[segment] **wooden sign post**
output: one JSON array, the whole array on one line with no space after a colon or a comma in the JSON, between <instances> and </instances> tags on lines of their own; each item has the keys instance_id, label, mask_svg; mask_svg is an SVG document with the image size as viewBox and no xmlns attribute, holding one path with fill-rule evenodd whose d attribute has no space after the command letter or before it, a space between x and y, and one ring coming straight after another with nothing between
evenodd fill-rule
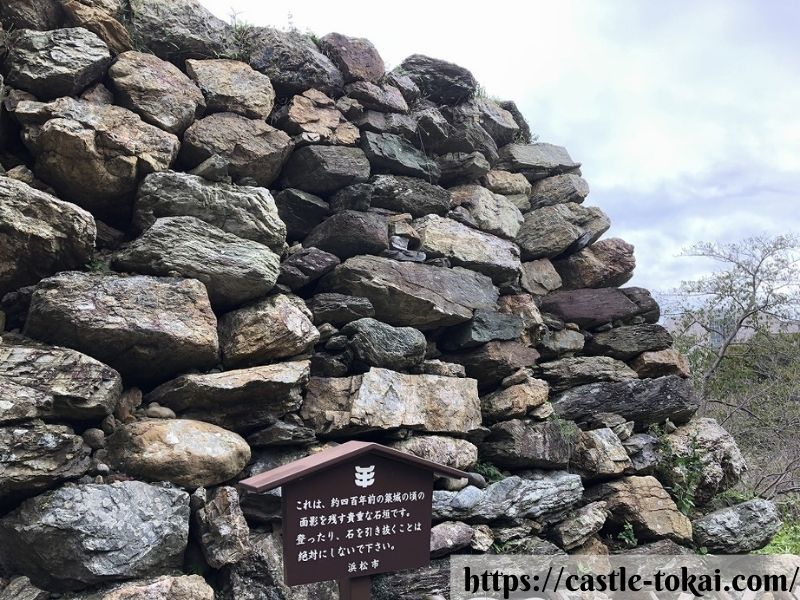
<instances>
[{"instance_id":1,"label":"wooden sign post","mask_svg":"<svg viewBox=\"0 0 800 600\"><path fill-rule=\"evenodd\" d=\"M337 580L342 600L367 600L370 596L371 576L380 573L423 567L429 564L433 482L433 474L457 478L467 477L467 473L374 443L351 441L241 481L240 486L258 494L281 486L284 572L285 583L290 586L328 580Z\"/></svg>"}]
</instances>

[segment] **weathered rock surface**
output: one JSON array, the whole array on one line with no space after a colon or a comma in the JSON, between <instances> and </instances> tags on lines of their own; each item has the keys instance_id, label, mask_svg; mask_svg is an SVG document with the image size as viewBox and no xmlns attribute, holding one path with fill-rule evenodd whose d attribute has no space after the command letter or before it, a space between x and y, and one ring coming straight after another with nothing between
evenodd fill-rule
<instances>
[{"instance_id":1,"label":"weathered rock surface","mask_svg":"<svg viewBox=\"0 0 800 600\"><path fill-rule=\"evenodd\" d=\"M420 236L420 249L433 258L441 257L448 258L453 265L464 267L487 275L497 284L512 281L518 276L521 266L518 247L511 242L493 235L468 227L454 220L434 215L429 215L413 221L413 226Z\"/></svg>"},{"instance_id":2,"label":"weathered rock surface","mask_svg":"<svg viewBox=\"0 0 800 600\"><path fill-rule=\"evenodd\" d=\"M375 316L375 312L371 302L366 298L335 293L321 293L315 295L306 302L307 307L313 314L313 320L315 324L329 323L335 326L340 326L360 318Z\"/></svg>"},{"instance_id":3,"label":"weathered rock surface","mask_svg":"<svg viewBox=\"0 0 800 600\"><path fill-rule=\"evenodd\" d=\"M579 174L568 173L544 178L534 182L529 195L531 207L536 208L571 202L581 204L589 193L589 187L587 183Z\"/></svg>"},{"instance_id":4,"label":"weathered rock surface","mask_svg":"<svg viewBox=\"0 0 800 600\"><path fill-rule=\"evenodd\" d=\"M278 177L292 150L293 143L287 134L271 126L259 119L250 119L234 113L215 113L198 120L188 128L184 134L180 158L188 167L195 167L216 154L227 160L228 171L234 179L251 178L261 186L267 187Z\"/></svg>"},{"instance_id":5,"label":"weathered rock surface","mask_svg":"<svg viewBox=\"0 0 800 600\"><path fill-rule=\"evenodd\" d=\"M6 28L48 30L57 28L64 16L59 3L55 0L45 0L37 2L26 0L5 1L0 9L0 16Z\"/></svg>"},{"instance_id":6,"label":"weathered rock surface","mask_svg":"<svg viewBox=\"0 0 800 600\"><path fill-rule=\"evenodd\" d=\"M247 441L251 448L275 447L284 446L307 446L316 442L316 435L313 429L292 422L278 421L260 430L255 432L247 437Z\"/></svg>"},{"instance_id":7,"label":"weathered rock surface","mask_svg":"<svg viewBox=\"0 0 800 600\"><path fill-rule=\"evenodd\" d=\"M555 292L543 297L540 307L542 311L552 313L564 321L576 323L582 328L593 329L609 323L627 323L638 317L642 317L647 323L655 323L660 315L659 306L646 290L639 288L602 288L600 289L585 289Z\"/></svg>"},{"instance_id":8,"label":"weathered rock surface","mask_svg":"<svg viewBox=\"0 0 800 600\"><path fill-rule=\"evenodd\" d=\"M153 173L145 178L138 191L134 213L134 225L140 229L148 229L158 218L178 216L193 216L231 234L266 245L276 252L281 252L286 235L286 226L282 221L276 202L265 188L215 183L194 175L175 172Z\"/></svg>"},{"instance_id":9,"label":"weathered rock surface","mask_svg":"<svg viewBox=\"0 0 800 600\"><path fill-rule=\"evenodd\" d=\"M605 502L597 501L586 505L574 511L564 520L553 526L550 532L552 539L563 549L570 550L586 543L590 538L601 530L606 520Z\"/></svg>"},{"instance_id":10,"label":"weathered rock surface","mask_svg":"<svg viewBox=\"0 0 800 600\"><path fill-rule=\"evenodd\" d=\"M320 39L319 45L323 51L336 65L343 74L345 82L361 80L376 82L384 75L384 64L376 48L368 39L362 38L349 37L338 33L329 33Z\"/></svg>"},{"instance_id":11,"label":"weathered rock surface","mask_svg":"<svg viewBox=\"0 0 800 600\"><path fill-rule=\"evenodd\" d=\"M360 138L359 128L346 120L344 116L336 106L334 100L317 90L311 89L300 94L293 96L289 103L280 108L275 115L275 120L279 127L294 136L297 143L307 143L314 144L318 143L351 146L357 144Z\"/></svg>"},{"instance_id":12,"label":"weathered rock surface","mask_svg":"<svg viewBox=\"0 0 800 600\"><path fill-rule=\"evenodd\" d=\"M35 584L53 590L78 589L94 584L143 576L166 569L181 567L189 526L189 498L186 492L154 486L136 481L107 484L68 485L28 500L0 520L0 535L6 542L0 550L2 564L16 572L27 574Z\"/></svg>"},{"instance_id":13,"label":"weathered rock surface","mask_svg":"<svg viewBox=\"0 0 800 600\"><path fill-rule=\"evenodd\" d=\"M368 183L361 186L356 190L360 196L364 196L370 206L387 209L401 213L408 213L415 217L422 217L429 214L445 215L451 206L450 193L439 186L431 184L424 180L411 177L392 175L377 175L372 177Z\"/></svg>"},{"instance_id":14,"label":"weathered rock surface","mask_svg":"<svg viewBox=\"0 0 800 600\"><path fill-rule=\"evenodd\" d=\"M467 440L450 437L433 435L416 435L389 445L396 449L441 464L462 470L471 468L478 461L478 450L476 446Z\"/></svg>"},{"instance_id":15,"label":"weathered rock surface","mask_svg":"<svg viewBox=\"0 0 800 600\"><path fill-rule=\"evenodd\" d=\"M114 411L122 391L121 378L115 370L81 353L65 348L51 348L32 345L5 345L0 345L0 386L2 398L0 402L0 423L4 423L38 418L63 421L85 421L102 418Z\"/></svg>"},{"instance_id":16,"label":"weathered rock surface","mask_svg":"<svg viewBox=\"0 0 800 600\"><path fill-rule=\"evenodd\" d=\"M611 226L608 218L598 207L586 207L572 203L544 207L528 212L516 238L516 242L520 247L523 260L531 260L543 258L551 258L566 253L574 253L595 242Z\"/></svg>"},{"instance_id":17,"label":"weathered rock surface","mask_svg":"<svg viewBox=\"0 0 800 600\"><path fill-rule=\"evenodd\" d=\"M270 28L258 28L252 33L253 39L252 44L254 49L250 57L251 66L269 77L279 97L287 97L312 88L317 89L329 95L339 96L344 83L342 74L332 61L322 53L308 36L297 31L282 31Z\"/></svg>"},{"instance_id":18,"label":"weathered rock surface","mask_svg":"<svg viewBox=\"0 0 800 600\"><path fill-rule=\"evenodd\" d=\"M441 172L440 181L441 185L452 185L461 184L478 180L490 171L490 165L482 153L477 151L473 152L452 152L434 157ZM509 199L513 204L515 202Z\"/></svg>"},{"instance_id":19,"label":"weathered rock surface","mask_svg":"<svg viewBox=\"0 0 800 600\"><path fill-rule=\"evenodd\" d=\"M89 468L89 448L84 446L82 438L76 435L71 428L60 425L47 425L38 420L28 423L0 427L0 445L4 450L0 457L0 505L32 495L57 485L62 482L82 476Z\"/></svg>"},{"instance_id":20,"label":"weathered rock surface","mask_svg":"<svg viewBox=\"0 0 800 600\"><path fill-rule=\"evenodd\" d=\"M365 374L342 378L311 378L300 414L306 422L319 433L333 437L368 431L403 428L420 430L433 433L464 435L481 426L480 405L475 381L470 379L445 378L432 375L408 375L385 369L373 368Z\"/></svg>"},{"instance_id":21,"label":"weathered rock surface","mask_svg":"<svg viewBox=\"0 0 800 600\"><path fill-rule=\"evenodd\" d=\"M365 81L356 81L345 86L345 91L349 97L357 101L366 109L383 112L394 113L407 113L409 109L407 104L399 89L392 86L384 84L380 85Z\"/></svg>"},{"instance_id":22,"label":"weathered rock surface","mask_svg":"<svg viewBox=\"0 0 800 600\"><path fill-rule=\"evenodd\" d=\"M753 552L767 545L780 528L782 524L775 504L769 500L755 499L737 505L721 509L703 516L692 522L695 543L711 552L727 554L741 554Z\"/></svg>"},{"instance_id":23,"label":"weathered rock surface","mask_svg":"<svg viewBox=\"0 0 800 600\"><path fill-rule=\"evenodd\" d=\"M356 361L367 368L372 367L386 368L396 370L408 370L417 368L422 362L425 355L427 344L425 337L419 330L409 327L394 327L371 318L362 318L347 324L341 329L341 333L349 337L349 347L352 351Z\"/></svg>"},{"instance_id":24,"label":"weathered rock surface","mask_svg":"<svg viewBox=\"0 0 800 600\"><path fill-rule=\"evenodd\" d=\"M535 350L515 341L492 341L474 349L445 355L444 359L464 366L468 377L477 379L482 390L487 390L497 385L505 378L521 369L534 366L539 357L539 353Z\"/></svg>"},{"instance_id":25,"label":"weathered rock surface","mask_svg":"<svg viewBox=\"0 0 800 600\"><path fill-rule=\"evenodd\" d=\"M479 228L484 231L508 239L515 239L523 223L523 216L518 208L504 196L491 192L487 189L477 185L471 184L458 186L450 189L453 206L458 206L466 209Z\"/></svg>"},{"instance_id":26,"label":"weathered rock surface","mask_svg":"<svg viewBox=\"0 0 800 600\"><path fill-rule=\"evenodd\" d=\"M86 353L106 363L132 382L155 383L191 368L210 368L218 362L218 345L216 322L203 284L195 280L138 276L129 277L67 272L41 281L34 292L25 329L26 335L45 342L67 346Z\"/></svg>"},{"instance_id":27,"label":"weathered rock surface","mask_svg":"<svg viewBox=\"0 0 800 600\"><path fill-rule=\"evenodd\" d=\"M34 284L58 271L79 268L89 261L93 253L96 234L95 222L90 214L77 206L63 201L14 179L0 176L0 222L2 229L0 244L0 296L24 286Z\"/></svg>"},{"instance_id":28,"label":"weathered rock surface","mask_svg":"<svg viewBox=\"0 0 800 600\"><path fill-rule=\"evenodd\" d=\"M602 287L617 287L625 284L632 276L636 265L633 246L618 238L607 238L599 241L574 254L554 260L553 265L561 277L563 289L595 288Z\"/></svg>"},{"instance_id":29,"label":"weathered rock surface","mask_svg":"<svg viewBox=\"0 0 800 600\"><path fill-rule=\"evenodd\" d=\"M609 516L606 524L621 529L625 523L630 523L637 538L642 541L649 541L665 538L681 543L692 542L692 524L686 516L679 512L672 499L656 478L649 476L632 476L600 484L586 490L584 498L591 501L605 500Z\"/></svg>"},{"instance_id":30,"label":"weathered rock surface","mask_svg":"<svg viewBox=\"0 0 800 600\"><path fill-rule=\"evenodd\" d=\"M371 165L374 172L417 177L435 184L441 174L438 165L404 138L393 134L377 134L370 132L365 132L362 136L361 147Z\"/></svg>"},{"instance_id":31,"label":"weathered rock surface","mask_svg":"<svg viewBox=\"0 0 800 600\"><path fill-rule=\"evenodd\" d=\"M498 519L516 519L527 518L546 521L564 513L580 500L583 489L579 476L560 471L531 471L518 476L508 477L481 490L473 486L469 486L457 492L435 490L433 496L433 519L442 520L450 519L471 522L488 522Z\"/></svg>"},{"instance_id":32,"label":"weathered rock surface","mask_svg":"<svg viewBox=\"0 0 800 600\"><path fill-rule=\"evenodd\" d=\"M43 31L35 31L28 29L21 29L11 33L8 42L8 53L5 59L4 70L7 84L30 93L44 101L64 96L77 95L90 85L102 78L111 60L111 56L107 46L97 35L82 27Z\"/></svg>"},{"instance_id":33,"label":"weathered rock surface","mask_svg":"<svg viewBox=\"0 0 800 600\"><path fill-rule=\"evenodd\" d=\"M237 489L229 486L223 486L214 490L196 510L194 514L195 531L204 557L211 567L219 569L226 565L234 563L244 558L249 550L249 528L241 509Z\"/></svg>"},{"instance_id":34,"label":"weathered rock surface","mask_svg":"<svg viewBox=\"0 0 800 600\"><path fill-rule=\"evenodd\" d=\"M499 161L495 168L523 174L529 181L534 182L543 178L575 170L581 165L573 161L565 148L546 143L524 144L508 144L499 150Z\"/></svg>"},{"instance_id":35,"label":"weathered rock surface","mask_svg":"<svg viewBox=\"0 0 800 600\"><path fill-rule=\"evenodd\" d=\"M60 98L48 104L24 101L17 105L15 115L23 123L23 139L36 156L35 169L36 175L51 185L65 198L111 221L128 219L130 204L139 181L145 174L168 169L177 157L179 146L178 138L142 121L138 115L121 107L67 98Z\"/></svg>"},{"instance_id":36,"label":"weathered rock surface","mask_svg":"<svg viewBox=\"0 0 800 600\"><path fill-rule=\"evenodd\" d=\"M538 368L542 378L549 382L555 391L561 391L583 385L602 381L617 382L637 378L637 374L624 363L618 360L608 357L581 357L563 358L556 361L541 363Z\"/></svg>"},{"instance_id":37,"label":"weathered rock surface","mask_svg":"<svg viewBox=\"0 0 800 600\"><path fill-rule=\"evenodd\" d=\"M430 546L431 557L435 558L448 555L470 546L475 536L475 531L471 526L459 521L446 521L432 526Z\"/></svg>"},{"instance_id":38,"label":"weathered rock surface","mask_svg":"<svg viewBox=\"0 0 800 600\"><path fill-rule=\"evenodd\" d=\"M523 326L523 334L520 339L531 346L535 346L546 332L547 328L533 296L529 294L520 293L503 295L499 300L498 308L501 313L516 316L522 320Z\"/></svg>"},{"instance_id":39,"label":"weathered rock surface","mask_svg":"<svg viewBox=\"0 0 800 600\"><path fill-rule=\"evenodd\" d=\"M183 375L156 388L145 397L145 402L156 402L175 411L180 417L208 422L230 430L242 433L271 424L288 413L299 410L302 402L302 390L309 377L309 361L294 361L217 373Z\"/></svg>"},{"instance_id":40,"label":"weathered rock surface","mask_svg":"<svg viewBox=\"0 0 800 600\"><path fill-rule=\"evenodd\" d=\"M186 72L199 88L205 100L206 107L209 112L227 112L236 113L250 119L267 119L274 105L275 93L269 78L243 62L225 59L199 60L186 60Z\"/></svg>"},{"instance_id":41,"label":"weathered rock surface","mask_svg":"<svg viewBox=\"0 0 800 600\"><path fill-rule=\"evenodd\" d=\"M482 178L482 184L492 192L506 196L524 196L526 201L531 193L532 187L530 183L522 174L492 169Z\"/></svg>"},{"instance_id":42,"label":"weathered rock surface","mask_svg":"<svg viewBox=\"0 0 800 600\"><path fill-rule=\"evenodd\" d=\"M561 287L562 282L560 277L549 259L545 258L522 263L521 280L520 282L523 289L537 296L544 296L556 290Z\"/></svg>"},{"instance_id":43,"label":"weathered rock surface","mask_svg":"<svg viewBox=\"0 0 800 600\"><path fill-rule=\"evenodd\" d=\"M368 298L374 307L376 318L396 326L411 326L423 330L456 324L470 319L475 308L494 309L499 294L488 277L460 268L449 269L370 256L357 256L349 259L322 279L320 286L324 290Z\"/></svg>"},{"instance_id":44,"label":"weathered rock surface","mask_svg":"<svg viewBox=\"0 0 800 600\"><path fill-rule=\"evenodd\" d=\"M584 336L581 332L566 328L561 330L548 330L541 338L536 348L541 354L542 358L546 360L559 359L565 357L572 357L583 350L585 342Z\"/></svg>"},{"instance_id":45,"label":"weathered rock surface","mask_svg":"<svg viewBox=\"0 0 800 600\"><path fill-rule=\"evenodd\" d=\"M587 480L600 479L619 476L632 467L630 459L622 443L616 433L609 428L601 428L579 433L577 437L574 451L571 460L571 466Z\"/></svg>"},{"instance_id":46,"label":"weathered rock surface","mask_svg":"<svg viewBox=\"0 0 800 600\"><path fill-rule=\"evenodd\" d=\"M366 181L370 174L370 164L362 149L337 146L321 146L311 145L297 149L291 156L283 172L282 186L286 188L295 188L315 194L329 194L351 184Z\"/></svg>"},{"instance_id":47,"label":"weathered rock surface","mask_svg":"<svg viewBox=\"0 0 800 600\"><path fill-rule=\"evenodd\" d=\"M481 398L481 408L484 421L490 422L521 418L525 416L531 411L542 406L547 402L549 394L549 387L546 382L538 379L529 378L526 382L510 386L487 395Z\"/></svg>"},{"instance_id":48,"label":"weathered rock surface","mask_svg":"<svg viewBox=\"0 0 800 600\"><path fill-rule=\"evenodd\" d=\"M702 505L708 502L716 495L736 485L747 469L746 463L733 437L712 418L697 418L666 436L667 450L670 460L666 461L660 473L661 478L669 485L685 485L688 478L696 479L696 488L694 492L695 505ZM687 474L687 467L680 464L691 461L695 473Z\"/></svg>"},{"instance_id":49,"label":"weathered rock surface","mask_svg":"<svg viewBox=\"0 0 800 600\"><path fill-rule=\"evenodd\" d=\"M636 433L624 440L623 445L630 458L632 467L631 472L638 475L649 475L654 473L656 469L662 461L661 442L658 437L647 433Z\"/></svg>"},{"instance_id":50,"label":"weathered rock surface","mask_svg":"<svg viewBox=\"0 0 800 600\"><path fill-rule=\"evenodd\" d=\"M409 77L419 88L424 96L435 102L447 104L454 104L472 97L477 90L478 84L473 75L466 69L452 63L422 55L416 54L406 58L397 69L398 72Z\"/></svg>"},{"instance_id":51,"label":"weathered rock surface","mask_svg":"<svg viewBox=\"0 0 800 600\"><path fill-rule=\"evenodd\" d=\"M491 427L491 433L479 445L480 458L504 468L516 469L527 468L542 468L553 469L566 468L569 462L572 449L579 432L576 426L568 427L562 422L554 420L539 422L517 419L497 423Z\"/></svg>"},{"instance_id":52,"label":"weathered rock surface","mask_svg":"<svg viewBox=\"0 0 800 600\"><path fill-rule=\"evenodd\" d=\"M142 580L137 580L114 585L95 591L81 592L63 595L64 600L127 600L135 598L146 600L214 600L214 591L200 575L164 575Z\"/></svg>"},{"instance_id":53,"label":"weathered rock surface","mask_svg":"<svg viewBox=\"0 0 800 600\"><path fill-rule=\"evenodd\" d=\"M673 340L671 335L663 326L656 324L641 324L617 327L604 332L596 333L588 342L585 349L586 353L594 355L600 354L622 360L630 360L643 352L665 350L671 346Z\"/></svg>"},{"instance_id":54,"label":"weathered rock surface","mask_svg":"<svg viewBox=\"0 0 800 600\"><path fill-rule=\"evenodd\" d=\"M322 222L330 213L330 208L327 202L314 195L295 189L287 189L276 194L275 200L280 218L285 224L287 240L302 240L311 230Z\"/></svg>"},{"instance_id":55,"label":"weathered rock surface","mask_svg":"<svg viewBox=\"0 0 800 600\"><path fill-rule=\"evenodd\" d=\"M161 217L138 238L113 257L112 265L115 270L160 276L177 275L201 281L206 287L211 304L218 309L231 308L263 296L273 288L278 278L280 258L264 245L223 231L195 217Z\"/></svg>"},{"instance_id":56,"label":"weathered rock surface","mask_svg":"<svg viewBox=\"0 0 800 600\"><path fill-rule=\"evenodd\" d=\"M635 358L629 365L636 371L640 378L655 378L670 375L678 375L687 379L690 375L690 366L686 357L673 347L658 351L650 351L644 352Z\"/></svg>"},{"instance_id":57,"label":"weathered rock surface","mask_svg":"<svg viewBox=\"0 0 800 600\"><path fill-rule=\"evenodd\" d=\"M130 51L119 55L109 69L108 74L117 103L140 115L144 121L176 135L180 135L197 118L202 115L206 107L204 97L196 85L177 67L151 54Z\"/></svg>"},{"instance_id":58,"label":"weathered rock surface","mask_svg":"<svg viewBox=\"0 0 800 600\"><path fill-rule=\"evenodd\" d=\"M334 214L313 229L303 241L305 247L316 247L332 254L343 260L358 255L378 254L389 247L388 228L386 218L382 215L351 210L346 210Z\"/></svg>"},{"instance_id":59,"label":"weathered rock surface","mask_svg":"<svg viewBox=\"0 0 800 600\"><path fill-rule=\"evenodd\" d=\"M635 423L638 429L646 428L649 424L660 423L667 419L679 424L687 422L698 408L697 398L690 384L675 375L656 379L632 379L619 382L603 382L584 385L567 390L554 399L553 404L554 408L559 415L566 419L582 422L599 412L614 412Z\"/></svg>"},{"instance_id":60,"label":"weathered rock surface","mask_svg":"<svg viewBox=\"0 0 800 600\"><path fill-rule=\"evenodd\" d=\"M438 344L444 351L456 351L476 347L494 340L514 340L522 336L524 323L520 317L514 314L507 314L500 312L477 309L471 320L448 329Z\"/></svg>"},{"instance_id":61,"label":"weathered rock surface","mask_svg":"<svg viewBox=\"0 0 800 600\"><path fill-rule=\"evenodd\" d=\"M340 260L334 255L314 247L301 249L288 257L280 266L280 274L277 282L287 286L293 290L299 290L320 278L340 264Z\"/></svg>"},{"instance_id":62,"label":"weathered rock surface","mask_svg":"<svg viewBox=\"0 0 800 600\"><path fill-rule=\"evenodd\" d=\"M319 333L311 321L312 315L300 298L292 295L277 294L249 306L225 314L220 318L219 328L223 362L227 368L258 365L279 358L283 358L301 354L319 340Z\"/></svg>"},{"instance_id":63,"label":"weathered rock surface","mask_svg":"<svg viewBox=\"0 0 800 600\"><path fill-rule=\"evenodd\" d=\"M119 54L132 49L132 41L128 31L118 18L121 18L121 10L121 3L116 0L102 1L86 5L78 0L61 0L60 4L65 17L64 24L74 27L82 27L96 34L108 47L112 54ZM50 26L44 29L52 29Z\"/></svg>"},{"instance_id":64,"label":"weathered rock surface","mask_svg":"<svg viewBox=\"0 0 800 600\"><path fill-rule=\"evenodd\" d=\"M156 419L129 423L117 428L107 441L108 459L114 467L132 476L155 481L165 480L192 489L224 482L240 472L250 459L250 448L240 436L217 426L199 421L180 419Z\"/></svg>"}]
</instances>

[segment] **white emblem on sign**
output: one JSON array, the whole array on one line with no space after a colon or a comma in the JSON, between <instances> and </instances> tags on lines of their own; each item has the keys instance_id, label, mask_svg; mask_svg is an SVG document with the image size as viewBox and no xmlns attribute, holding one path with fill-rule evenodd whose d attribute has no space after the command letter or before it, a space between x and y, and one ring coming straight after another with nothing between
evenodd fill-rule
<instances>
[{"instance_id":1,"label":"white emblem on sign","mask_svg":"<svg viewBox=\"0 0 800 600\"><path fill-rule=\"evenodd\" d=\"M367 467L363 467L355 466L355 484L359 487L366 488L374 484L374 479L375 475L374 472L375 466L373 465Z\"/></svg>"}]
</instances>

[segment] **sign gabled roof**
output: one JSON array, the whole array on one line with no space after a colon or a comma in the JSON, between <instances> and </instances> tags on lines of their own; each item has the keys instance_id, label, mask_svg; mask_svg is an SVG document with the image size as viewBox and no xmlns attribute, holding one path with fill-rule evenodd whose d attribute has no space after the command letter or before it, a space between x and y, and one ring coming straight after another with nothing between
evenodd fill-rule
<instances>
[{"instance_id":1,"label":"sign gabled roof","mask_svg":"<svg viewBox=\"0 0 800 600\"><path fill-rule=\"evenodd\" d=\"M321 451L303 458L240 481L239 484L246 490L259 493L271 490L291 481L305 477L323 469L336 465L345 461L365 454L372 453L441 475L453 478L465 478L468 474L464 471L438 464L434 462L372 442L354 441L349 441L335 447Z\"/></svg>"}]
</instances>

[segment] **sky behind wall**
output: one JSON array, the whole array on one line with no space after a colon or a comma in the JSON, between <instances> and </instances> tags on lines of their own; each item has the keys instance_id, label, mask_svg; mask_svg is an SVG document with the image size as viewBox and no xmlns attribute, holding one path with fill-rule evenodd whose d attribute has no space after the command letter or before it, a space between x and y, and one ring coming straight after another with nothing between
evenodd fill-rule
<instances>
[{"instance_id":1,"label":"sky behind wall","mask_svg":"<svg viewBox=\"0 0 800 600\"><path fill-rule=\"evenodd\" d=\"M410 54L421 53L455 62L470 69L492 97L514 99L541 140L566 146L574 159L583 163L583 173L592 191L586 203L599 205L613 220L608 236L622 237L635 245L638 266L632 284L663 291L708 271L711 265L699 259L678 258L681 248L696 241L733 241L756 234L800 233L800 2L789 0L715 1L575 0L512 2L441 2L409 0L400 3L307 1L280 4L258 0L200 0L218 16L227 20L233 10L248 23L312 31L321 36L331 31L370 38L391 69Z\"/></svg>"}]
</instances>

